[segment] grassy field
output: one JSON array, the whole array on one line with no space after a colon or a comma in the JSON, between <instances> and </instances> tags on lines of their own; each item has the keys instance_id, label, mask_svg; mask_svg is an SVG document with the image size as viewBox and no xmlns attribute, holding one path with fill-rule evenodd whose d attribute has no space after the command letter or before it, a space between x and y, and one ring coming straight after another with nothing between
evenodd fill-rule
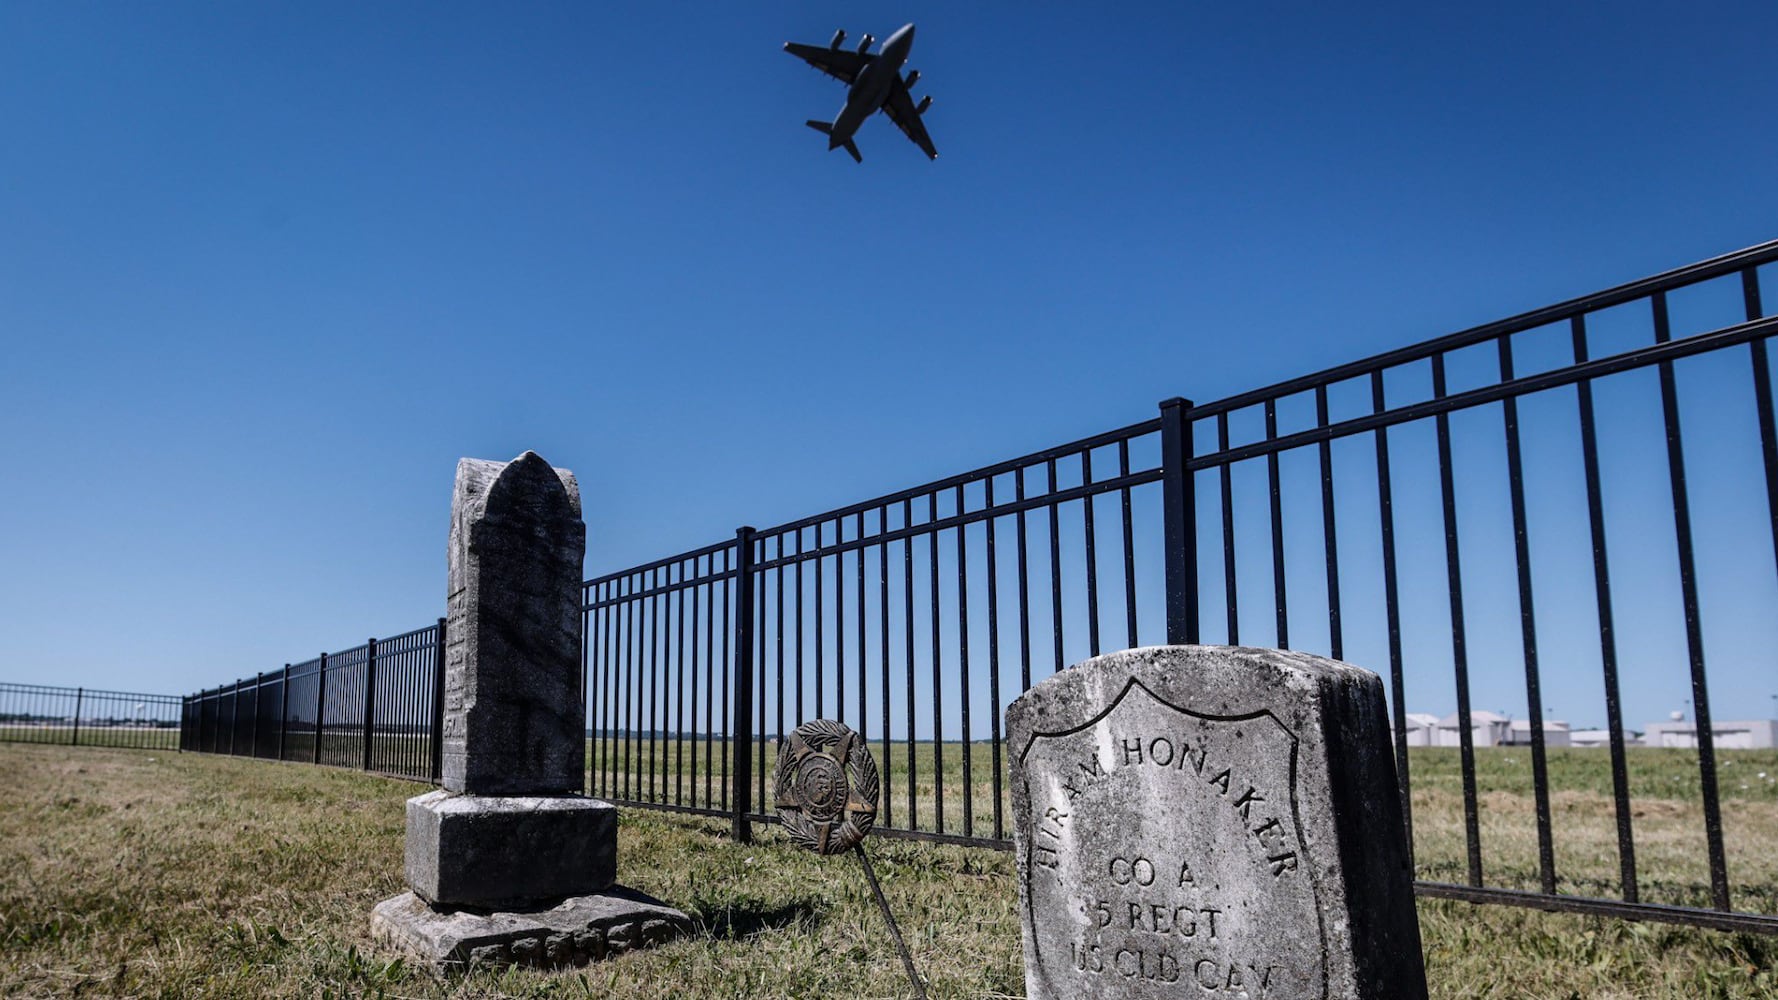
<instances>
[{"instance_id":1,"label":"grassy field","mask_svg":"<svg viewBox=\"0 0 1778 1000\"><path fill-rule=\"evenodd\" d=\"M1711 906L1704 818L1695 751L1630 747L1627 756L1633 838L1642 899L1647 902L1706 907ZM1548 753L1553 848L1558 892L1614 897L1620 896L1618 843L1609 754L1603 750L1559 748ZM1729 750L1718 752L1719 784L1726 858L1736 909L1778 914L1778 750ZM1539 884L1536 825L1530 752L1523 747L1477 750L1477 795L1484 874L1488 885L1535 890ZM1428 748L1411 751L1416 864L1421 879L1460 882L1467 880L1461 776L1456 749Z\"/></svg>"},{"instance_id":2,"label":"grassy field","mask_svg":"<svg viewBox=\"0 0 1778 1000\"><path fill-rule=\"evenodd\" d=\"M688 910L697 933L669 946L577 971L481 973L440 981L375 948L367 932L373 903L401 890L402 802L424 786L335 769L222 757L0 744L0 976L0 995L194 997L333 996L710 997L893 997L910 995L866 886L850 859L823 859L793 849L769 826L752 847L730 843L720 823L627 809L619 827L622 880ZM1674 998L1778 996L1778 939L1426 900L1419 908L1429 974L1436 997ZM878 840L870 845L883 883L935 998L1001 998L1021 996L1020 948L1011 857L1001 852ZM1487 785L1488 814L1509 815L1496 788ZM1428 780L1428 813L1449 791ZM1661 785L1663 761L1638 780ZM1515 835L1511 825L1492 833L1504 845ZM1769 796L1738 801L1770 810ZM1669 857L1651 849L1648 866Z\"/></svg>"},{"instance_id":3,"label":"grassy field","mask_svg":"<svg viewBox=\"0 0 1778 1000\"><path fill-rule=\"evenodd\" d=\"M170 727L90 724L83 721L77 734L71 724L21 723L0 723L0 742L16 742L58 744L70 744L77 739L79 746L117 747L177 750L180 732L176 725Z\"/></svg>"},{"instance_id":4,"label":"grassy field","mask_svg":"<svg viewBox=\"0 0 1778 1000\"><path fill-rule=\"evenodd\" d=\"M1697 755L1695 751L1630 747L1627 758L1639 891L1644 902L1710 907L1712 903ZM888 750L880 824L998 839L1010 836L1010 788L999 787L1001 824L996 830L993 748L984 743L970 745L970 782L964 783L962 744L892 744ZM1552 836L1557 890L1567 894L1623 898L1609 752L1600 749L1552 748L1548 753ZM1734 906L1745 911L1778 913L1778 750L1719 750L1719 789ZM1541 887L1531 757L1528 748L1481 748L1476 752L1479 829L1485 885L1533 891ZM697 744L698 775L691 775L692 740L638 740L611 753L595 747L594 771L618 797L692 805L720 804L724 743ZM1456 748L1414 748L1409 754L1417 876L1423 880L1465 883L1468 879L1461 772ZM756 773L770 774L777 758L769 743L753 756ZM715 749L719 767L706 783L708 754ZM876 760L884 761L881 744L872 744Z\"/></svg>"}]
</instances>

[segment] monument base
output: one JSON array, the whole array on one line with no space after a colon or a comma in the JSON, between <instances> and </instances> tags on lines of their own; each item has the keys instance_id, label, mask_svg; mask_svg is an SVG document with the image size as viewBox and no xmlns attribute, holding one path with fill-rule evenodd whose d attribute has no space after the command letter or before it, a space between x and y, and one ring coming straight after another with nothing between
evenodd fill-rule
<instances>
[{"instance_id":1,"label":"monument base","mask_svg":"<svg viewBox=\"0 0 1778 1000\"><path fill-rule=\"evenodd\" d=\"M690 930L689 917L642 893L615 885L600 894L570 897L549 908L515 912L490 912L468 909L435 908L410 891L383 901L372 910L372 936L443 973L479 966L525 965L543 967L572 967L664 942Z\"/></svg>"},{"instance_id":2,"label":"monument base","mask_svg":"<svg viewBox=\"0 0 1778 1000\"><path fill-rule=\"evenodd\" d=\"M431 905L489 909L528 909L532 901L603 892L616 881L617 809L609 803L576 795L519 797L464 795L438 790L407 800L405 866L408 885Z\"/></svg>"}]
</instances>

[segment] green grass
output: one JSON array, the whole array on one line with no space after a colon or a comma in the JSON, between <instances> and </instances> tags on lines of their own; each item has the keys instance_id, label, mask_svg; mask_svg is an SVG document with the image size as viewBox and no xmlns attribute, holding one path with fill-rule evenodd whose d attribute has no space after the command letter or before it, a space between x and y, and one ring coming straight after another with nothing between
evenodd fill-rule
<instances>
[{"instance_id":1,"label":"green grass","mask_svg":"<svg viewBox=\"0 0 1778 1000\"><path fill-rule=\"evenodd\" d=\"M655 950L567 972L506 971L438 981L374 946L367 929L374 903L401 890L403 801L425 787L345 770L222 757L28 745L0 747L0 995L190 997L326 996L719 997L893 997L910 995L864 881L850 858L821 858L793 849L769 826L752 847L731 843L721 822L628 809L619 827L619 867L622 880L685 909L697 923L693 936ZM1429 976L1435 997L1677 998L1778 996L1778 939L1424 899L1419 905ZM1018 997L1023 991L1012 857L1002 852L876 839L868 847L934 998ZM1517 764L1504 756L1483 768L1485 815L1517 816L1528 807L1511 805ZM1637 763L1650 805L1684 802L1683 794L1651 795L1684 766L1652 756ZM1428 800L1422 824L1441 816L1440 755L1414 756ZM1487 831L1507 861L1518 820ZM1576 783L1597 781L1584 759L1574 766ZM1770 810L1751 786L1736 802ZM1669 855L1650 849L1650 865Z\"/></svg>"},{"instance_id":2,"label":"green grass","mask_svg":"<svg viewBox=\"0 0 1778 1000\"><path fill-rule=\"evenodd\" d=\"M1648 902L1693 906L1711 906L1708 858L1696 751L1631 747L1627 754L1633 840L1642 900ZM1558 892L1620 897L1618 838L1608 751L1557 747L1548 753L1554 860ZM1718 751L1719 788L1727 865L1735 909L1778 914L1778 750ZM1531 754L1527 748L1478 749L1476 778L1483 871L1487 885L1535 890L1540 884ZM1420 879L1459 882L1468 880L1461 775L1457 749L1428 748L1411 750L1416 865Z\"/></svg>"},{"instance_id":3,"label":"green grass","mask_svg":"<svg viewBox=\"0 0 1778 1000\"><path fill-rule=\"evenodd\" d=\"M180 732L177 727L131 726L110 726L82 722L77 734L71 724L0 723L0 742L19 742L69 745L77 739L80 746L135 748L177 751Z\"/></svg>"},{"instance_id":4,"label":"green grass","mask_svg":"<svg viewBox=\"0 0 1778 1000\"><path fill-rule=\"evenodd\" d=\"M1708 907L1712 903L1697 755L1694 751L1631 747L1626 755L1640 896L1645 902ZM879 766L886 759L880 824L996 839L1010 837L1010 790L1003 778L999 789L1000 827L995 826L995 759L988 743L969 744L970 782L963 782L964 744L892 743L885 759L881 742L871 746ZM1553 748L1548 753L1553 858L1558 892L1622 899L1617 830L1609 752L1601 749ZM1778 750L1719 750L1719 789L1734 906L1745 911L1778 913ZM1476 750L1478 822L1485 885L1534 891L1541 886L1531 755L1528 748L1483 748ZM696 741L697 776L690 774L694 741L661 739L592 750L594 779L619 798L691 805L720 805L726 743ZM1429 881L1468 882L1460 756L1455 748L1414 748L1409 754L1417 877ZM767 797L754 808L771 812L769 776L777 758L770 744L762 746ZM717 771L708 772L709 752L716 750ZM756 750L753 767L761 774L761 754Z\"/></svg>"}]
</instances>

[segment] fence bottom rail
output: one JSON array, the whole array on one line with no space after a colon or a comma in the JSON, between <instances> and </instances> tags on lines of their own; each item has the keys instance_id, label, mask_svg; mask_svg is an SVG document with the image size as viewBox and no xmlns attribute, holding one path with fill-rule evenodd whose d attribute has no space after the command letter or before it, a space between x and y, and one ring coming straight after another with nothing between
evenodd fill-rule
<instances>
[{"instance_id":1,"label":"fence bottom rail","mask_svg":"<svg viewBox=\"0 0 1778 1000\"><path fill-rule=\"evenodd\" d=\"M1617 900L1435 882L1416 881L1415 893L1423 897L1440 898L1483 904L1502 904L1558 912L1590 914L1621 919L1681 924L1719 930L1778 935L1778 915L1766 915L1647 903L1633 903Z\"/></svg>"}]
</instances>

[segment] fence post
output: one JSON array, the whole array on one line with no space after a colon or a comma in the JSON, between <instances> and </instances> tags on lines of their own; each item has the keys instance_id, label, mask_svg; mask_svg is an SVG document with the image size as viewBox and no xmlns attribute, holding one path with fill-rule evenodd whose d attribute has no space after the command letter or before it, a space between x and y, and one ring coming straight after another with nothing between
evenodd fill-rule
<instances>
[{"instance_id":1,"label":"fence post","mask_svg":"<svg viewBox=\"0 0 1778 1000\"><path fill-rule=\"evenodd\" d=\"M1193 450L1189 413L1193 406L1190 400L1174 397L1160 402L1165 562L1165 604L1168 644L1196 644L1199 640L1195 484L1188 466Z\"/></svg>"},{"instance_id":2,"label":"fence post","mask_svg":"<svg viewBox=\"0 0 1778 1000\"><path fill-rule=\"evenodd\" d=\"M751 843L752 744L754 739L752 712L753 667L752 654L753 592L752 569L755 531L750 525L737 529L737 567L733 637L735 652L735 679L731 734L733 759L732 836L739 843Z\"/></svg>"},{"instance_id":3,"label":"fence post","mask_svg":"<svg viewBox=\"0 0 1778 1000\"><path fill-rule=\"evenodd\" d=\"M327 655L324 651L320 656L318 675L317 696L317 714L315 726L315 740L313 750L313 762L319 764L322 760L322 742L324 733Z\"/></svg>"},{"instance_id":4,"label":"fence post","mask_svg":"<svg viewBox=\"0 0 1778 1000\"><path fill-rule=\"evenodd\" d=\"M377 640L373 637L367 640L365 695L363 734L363 761L361 769L370 771L372 762L372 738L374 722Z\"/></svg>"},{"instance_id":5,"label":"fence post","mask_svg":"<svg viewBox=\"0 0 1778 1000\"><path fill-rule=\"evenodd\" d=\"M73 717L73 727L71 737L71 745L78 746L79 724L82 708L84 690L81 686L77 691L75 710Z\"/></svg>"},{"instance_id":6,"label":"fence post","mask_svg":"<svg viewBox=\"0 0 1778 1000\"><path fill-rule=\"evenodd\" d=\"M587 632L589 624L586 589L583 584L580 590L580 607L577 613L579 644L579 655L581 667L579 678L580 703L579 726L582 732L583 770L583 793L591 797L593 784L593 773L590 766L592 754L589 706L589 673L591 666L589 654Z\"/></svg>"},{"instance_id":7,"label":"fence post","mask_svg":"<svg viewBox=\"0 0 1778 1000\"><path fill-rule=\"evenodd\" d=\"M239 679L234 683L231 698L231 715L229 727L228 755L236 755L236 736L238 728L238 719L241 681Z\"/></svg>"},{"instance_id":8,"label":"fence post","mask_svg":"<svg viewBox=\"0 0 1778 1000\"><path fill-rule=\"evenodd\" d=\"M290 664L286 663L282 670L279 731L277 749L277 759L284 760L287 737L288 723L289 689L289 682Z\"/></svg>"},{"instance_id":9,"label":"fence post","mask_svg":"<svg viewBox=\"0 0 1778 1000\"><path fill-rule=\"evenodd\" d=\"M255 687L255 696L250 734L249 756L257 757L258 743L258 729L261 706L263 686L263 672L256 672Z\"/></svg>"},{"instance_id":10,"label":"fence post","mask_svg":"<svg viewBox=\"0 0 1778 1000\"><path fill-rule=\"evenodd\" d=\"M434 782L442 781L443 731L446 657L446 617L437 619L434 661L432 731L432 778Z\"/></svg>"}]
</instances>

